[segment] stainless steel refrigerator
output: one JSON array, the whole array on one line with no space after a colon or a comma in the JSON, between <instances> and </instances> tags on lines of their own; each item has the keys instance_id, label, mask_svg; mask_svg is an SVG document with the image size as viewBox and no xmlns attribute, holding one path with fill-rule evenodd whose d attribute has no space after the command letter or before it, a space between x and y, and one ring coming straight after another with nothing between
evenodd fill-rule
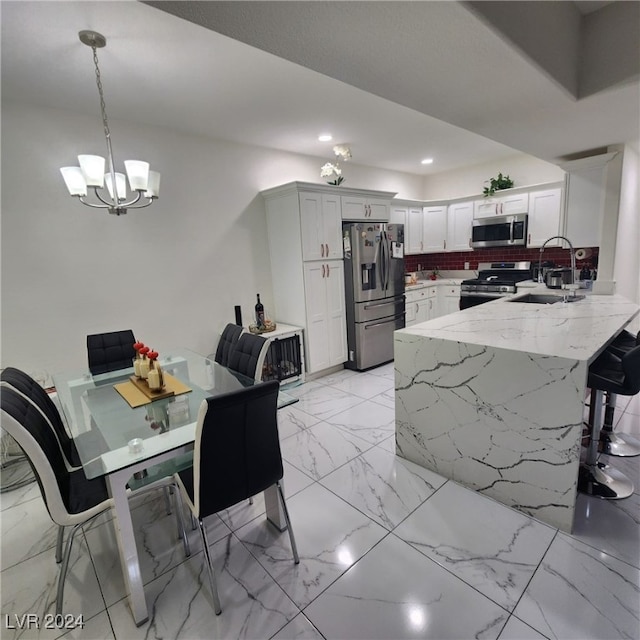
<instances>
[{"instance_id":1,"label":"stainless steel refrigerator","mask_svg":"<svg viewBox=\"0 0 640 640\"><path fill-rule=\"evenodd\" d=\"M404 225L369 222L343 223L343 236L348 356L345 368L364 370L392 360L394 356L393 331L405 327L404 270Z\"/></svg>"}]
</instances>

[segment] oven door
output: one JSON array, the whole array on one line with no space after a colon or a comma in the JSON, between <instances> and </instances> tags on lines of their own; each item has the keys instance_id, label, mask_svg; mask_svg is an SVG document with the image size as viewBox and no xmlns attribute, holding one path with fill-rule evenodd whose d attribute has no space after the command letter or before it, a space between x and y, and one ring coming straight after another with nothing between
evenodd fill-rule
<instances>
[{"instance_id":1,"label":"oven door","mask_svg":"<svg viewBox=\"0 0 640 640\"><path fill-rule=\"evenodd\" d=\"M519 214L521 215L503 216L473 220L471 244L472 248L480 248L510 246L523 246L526 244L527 222L527 214Z\"/></svg>"},{"instance_id":2,"label":"oven door","mask_svg":"<svg viewBox=\"0 0 640 640\"><path fill-rule=\"evenodd\" d=\"M462 310L485 303L485 302L489 302L496 298L480 295L473 294L469 295L461 295L459 302L459 309Z\"/></svg>"}]
</instances>

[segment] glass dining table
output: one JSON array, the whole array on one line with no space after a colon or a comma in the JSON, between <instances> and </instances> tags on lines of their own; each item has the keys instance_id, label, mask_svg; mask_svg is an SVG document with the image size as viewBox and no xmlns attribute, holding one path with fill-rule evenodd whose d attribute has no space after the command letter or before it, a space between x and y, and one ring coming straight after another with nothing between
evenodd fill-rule
<instances>
[{"instance_id":1,"label":"glass dining table","mask_svg":"<svg viewBox=\"0 0 640 640\"><path fill-rule=\"evenodd\" d=\"M159 481L191 463L198 409L205 398L257 384L253 379L221 366L212 359L182 348L167 351L158 359L164 372L173 378L183 392L136 406L136 399L120 393L130 382L134 367L92 376L87 369L54 374L53 379L60 404L87 478L105 477L109 492L114 501L114 527L131 611L137 625L143 624L149 618L128 499L131 489ZM264 491L267 519L282 531L286 527L275 487ZM278 397L278 409L293 403L296 398L280 390Z\"/></svg>"}]
</instances>

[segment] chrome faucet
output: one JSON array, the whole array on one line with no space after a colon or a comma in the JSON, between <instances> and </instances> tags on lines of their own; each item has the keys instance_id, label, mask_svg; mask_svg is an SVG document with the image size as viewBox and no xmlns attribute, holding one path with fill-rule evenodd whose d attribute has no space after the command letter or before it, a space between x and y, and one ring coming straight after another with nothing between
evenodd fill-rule
<instances>
[{"instance_id":1,"label":"chrome faucet","mask_svg":"<svg viewBox=\"0 0 640 640\"><path fill-rule=\"evenodd\" d=\"M538 273L538 282L541 283L543 282L542 277L542 255L544 248L548 242L555 239L559 239L563 240L568 244L570 248L571 270L571 285L575 284L575 272L576 268L575 255L575 251L573 246L571 242L564 236L557 235L549 238L544 242L540 249L540 253Z\"/></svg>"}]
</instances>

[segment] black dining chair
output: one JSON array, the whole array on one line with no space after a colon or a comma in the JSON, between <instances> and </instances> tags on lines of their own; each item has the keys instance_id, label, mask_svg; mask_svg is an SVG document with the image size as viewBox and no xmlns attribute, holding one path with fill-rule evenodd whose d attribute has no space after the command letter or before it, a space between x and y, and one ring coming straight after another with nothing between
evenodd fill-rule
<instances>
[{"instance_id":1,"label":"black dining chair","mask_svg":"<svg viewBox=\"0 0 640 640\"><path fill-rule=\"evenodd\" d=\"M262 371L269 344L267 340L262 336L246 332L241 335L229 357L228 368L239 373L258 381L262 381Z\"/></svg>"},{"instance_id":2,"label":"black dining chair","mask_svg":"<svg viewBox=\"0 0 640 640\"><path fill-rule=\"evenodd\" d=\"M175 477L200 531L209 576L210 586L216 614L222 613L204 520L209 516L228 508L274 485L277 489L288 531L295 564L299 563L297 548L280 480L283 476L283 467L277 427L276 411L279 381L271 381L205 399L201 404L197 421L194 448L194 463L192 468L179 472Z\"/></svg>"},{"instance_id":3,"label":"black dining chair","mask_svg":"<svg viewBox=\"0 0 640 640\"><path fill-rule=\"evenodd\" d=\"M56 614L60 615L62 611L65 578L69 564L70 555L75 534L84 524L113 507L113 500L109 497L104 477L88 480L82 468L72 471L68 469L55 435L40 410L26 398L9 386L4 386L0 395L1 425L14 439L23 450L31 465L40 488L44 502L50 517L60 527L72 527L71 533L68 535L58 582L56 602Z\"/></svg>"},{"instance_id":4,"label":"black dining chair","mask_svg":"<svg viewBox=\"0 0 640 640\"><path fill-rule=\"evenodd\" d=\"M228 323L222 332L216 350L214 358L215 361L223 366L228 366L229 358L239 339L244 330L242 326L236 324Z\"/></svg>"},{"instance_id":5,"label":"black dining chair","mask_svg":"<svg viewBox=\"0 0 640 640\"><path fill-rule=\"evenodd\" d=\"M0 374L0 385L3 389L10 389L18 394L31 404L39 413L53 434L61 454L67 472L72 473L77 472L83 468L76 445L77 441L102 439L102 436L93 430L80 434L74 440L68 433L58 409L47 393L40 384L23 371L13 367L6 367ZM176 486L170 475L163 480L137 490L132 495L163 487L164 492L167 514L171 515L171 504L169 494L169 490ZM55 556L57 564L62 561L62 551L64 539L64 525L59 525ZM176 510L178 528L182 537L186 555L190 556L190 548L182 524L180 511Z\"/></svg>"},{"instance_id":6,"label":"black dining chair","mask_svg":"<svg viewBox=\"0 0 640 640\"><path fill-rule=\"evenodd\" d=\"M131 367L136 353L133 347L136 340L131 329L111 332L87 335L87 350L89 371L94 375Z\"/></svg>"}]
</instances>

